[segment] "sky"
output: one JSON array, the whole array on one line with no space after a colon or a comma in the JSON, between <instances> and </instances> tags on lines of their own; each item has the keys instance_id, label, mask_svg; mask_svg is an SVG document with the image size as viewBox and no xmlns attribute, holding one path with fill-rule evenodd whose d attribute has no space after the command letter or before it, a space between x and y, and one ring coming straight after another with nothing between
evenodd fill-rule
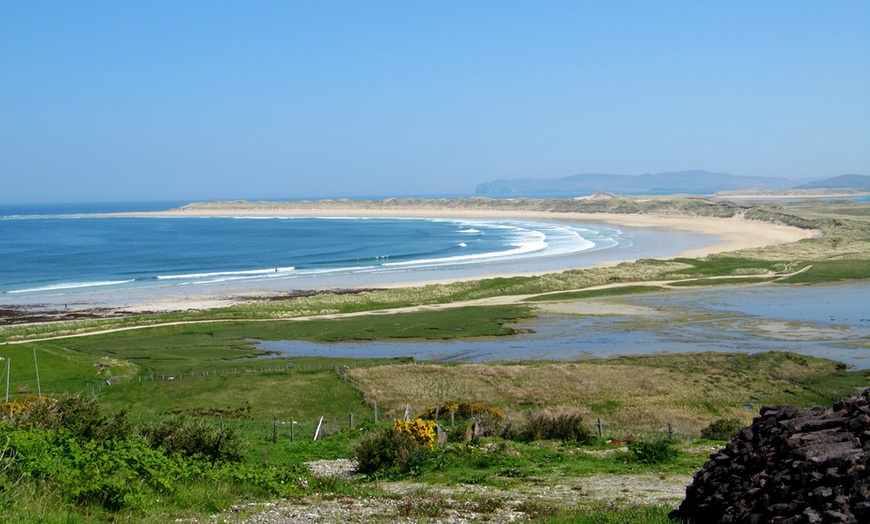
<instances>
[{"instance_id":1,"label":"sky","mask_svg":"<svg viewBox=\"0 0 870 524\"><path fill-rule=\"evenodd\" d=\"M774 176L804 180L870 172L870 1L852 1L547 1L300 1L36 1L0 0L0 204L22 203L471 195L479 183L512 178L557 178L582 173L638 174L697 169L749 176Z\"/></svg>"}]
</instances>

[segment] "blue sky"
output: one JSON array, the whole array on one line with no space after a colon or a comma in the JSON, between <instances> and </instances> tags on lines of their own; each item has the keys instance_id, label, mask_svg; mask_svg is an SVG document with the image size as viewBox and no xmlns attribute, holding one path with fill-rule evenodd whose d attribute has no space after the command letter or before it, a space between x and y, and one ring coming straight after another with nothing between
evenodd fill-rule
<instances>
[{"instance_id":1,"label":"blue sky","mask_svg":"<svg viewBox=\"0 0 870 524\"><path fill-rule=\"evenodd\" d=\"M0 1L0 203L297 198L472 194L477 184L501 178L554 178L581 173L635 174L690 169L802 179L870 172L870 2L864 1L487 1L438 2L316 1L25 2Z\"/></svg>"}]
</instances>

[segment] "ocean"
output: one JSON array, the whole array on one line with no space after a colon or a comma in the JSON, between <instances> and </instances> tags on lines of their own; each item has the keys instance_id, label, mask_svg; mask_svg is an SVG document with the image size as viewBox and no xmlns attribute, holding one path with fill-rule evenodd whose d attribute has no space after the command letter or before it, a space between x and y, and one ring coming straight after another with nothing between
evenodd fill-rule
<instances>
[{"instance_id":1,"label":"ocean","mask_svg":"<svg viewBox=\"0 0 870 524\"><path fill-rule=\"evenodd\" d=\"M172 208L178 203L24 206L0 206L0 302L9 303L25 297L59 296L138 289L154 290L226 284L241 288L267 285L293 289L297 284L330 283L364 275L367 279L408 281L469 270L546 269L546 264L574 255L617 251L634 247L639 237L630 231L600 225L518 220L498 220L302 217L169 217L90 216L96 213L156 211ZM644 234L640 247L678 249L682 244L697 245L703 235L670 242Z\"/></svg>"}]
</instances>

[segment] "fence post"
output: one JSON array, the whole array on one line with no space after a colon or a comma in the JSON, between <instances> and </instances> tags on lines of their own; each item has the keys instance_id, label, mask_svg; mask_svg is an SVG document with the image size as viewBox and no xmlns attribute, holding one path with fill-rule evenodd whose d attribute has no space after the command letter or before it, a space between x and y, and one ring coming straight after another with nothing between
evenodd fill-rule
<instances>
[{"instance_id":1,"label":"fence post","mask_svg":"<svg viewBox=\"0 0 870 524\"><path fill-rule=\"evenodd\" d=\"M41 387L39 375L37 357L36 352L36 348L37 347L33 346L33 355L35 366L36 379L38 392L38 396L42 397L41 396Z\"/></svg>"},{"instance_id":2,"label":"fence post","mask_svg":"<svg viewBox=\"0 0 870 524\"><path fill-rule=\"evenodd\" d=\"M277 417L273 417L273 429L272 440L273 444L277 443L278 437L278 421Z\"/></svg>"},{"instance_id":3,"label":"fence post","mask_svg":"<svg viewBox=\"0 0 870 524\"><path fill-rule=\"evenodd\" d=\"M410 419L410 415L411 407L409 403L407 405L406 403L406 408L403 419L405 421L409 421Z\"/></svg>"},{"instance_id":4,"label":"fence post","mask_svg":"<svg viewBox=\"0 0 870 524\"><path fill-rule=\"evenodd\" d=\"M321 428L324 418L325 417L321 416L318 423L313 440L317 441L320 434Z\"/></svg>"},{"instance_id":5,"label":"fence post","mask_svg":"<svg viewBox=\"0 0 870 524\"><path fill-rule=\"evenodd\" d=\"M295 439L294 428L295 422L291 416L290 423L290 441L294 443Z\"/></svg>"},{"instance_id":6,"label":"fence post","mask_svg":"<svg viewBox=\"0 0 870 524\"><path fill-rule=\"evenodd\" d=\"M598 437L599 439L603 438L602 429L602 423L601 418L598 418L597 421L597 427Z\"/></svg>"},{"instance_id":7,"label":"fence post","mask_svg":"<svg viewBox=\"0 0 870 524\"><path fill-rule=\"evenodd\" d=\"M377 426L378 422L378 409L377 402L375 401L373 402L374 418L374 422Z\"/></svg>"},{"instance_id":8,"label":"fence post","mask_svg":"<svg viewBox=\"0 0 870 524\"><path fill-rule=\"evenodd\" d=\"M351 413L349 415L349 429L353 429L354 427L354 415L355 414Z\"/></svg>"}]
</instances>

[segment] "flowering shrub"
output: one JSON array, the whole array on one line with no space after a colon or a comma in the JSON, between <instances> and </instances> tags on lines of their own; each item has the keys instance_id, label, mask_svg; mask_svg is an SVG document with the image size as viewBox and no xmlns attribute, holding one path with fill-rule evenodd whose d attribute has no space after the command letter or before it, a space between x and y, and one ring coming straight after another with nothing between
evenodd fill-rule
<instances>
[{"instance_id":1,"label":"flowering shrub","mask_svg":"<svg viewBox=\"0 0 870 524\"><path fill-rule=\"evenodd\" d=\"M465 420L477 417L486 414L491 415L500 420L504 420L504 416L499 410L480 404L447 402L438 407L427 407L420 418L425 419L434 419L437 411L440 417L449 417L451 411L454 411L454 417L458 420Z\"/></svg>"},{"instance_id":2,"label":"flowering shrub","mask_svg":"<svg viewBox=\"0 0 870 524\"><path fill-rule=\"evenodd\" d=\"M425 422L419 418L412 421L406 421L396 420L393 426L393 430L400 433L408 433L418 443L426 447L430 450L434 449L436 438L436 424L431 421Z\"/></svg>"},{"instance_id":3,"label":"flowering shrub","mask_svg":"<svg viewBox=\"0 0 870 524\"><path fill-rule=\"evenodd\" d=\"M16 422L21 418L30 418L29 415L35 412L42 413L46 412L54 406L55 400L49 397L33 395L26 395L9 402L0 402L0 413L2 413L3 421L12 423Z\"/></svg>"}]
</instances>

